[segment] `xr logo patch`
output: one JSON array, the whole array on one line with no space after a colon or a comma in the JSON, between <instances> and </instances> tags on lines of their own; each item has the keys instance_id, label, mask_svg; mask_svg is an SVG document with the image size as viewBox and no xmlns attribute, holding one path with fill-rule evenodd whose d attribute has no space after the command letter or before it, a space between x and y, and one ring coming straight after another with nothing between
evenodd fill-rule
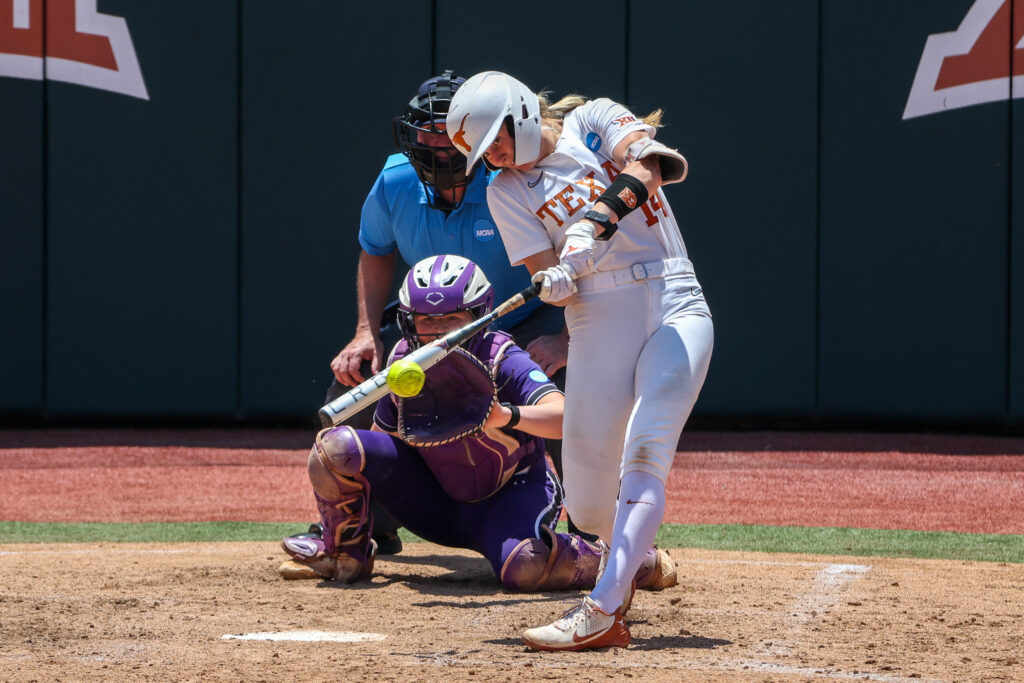
<instances>
[{"instance_id":1,"label":"xr logo patch","mask_svg":"<svg viewBox=\"0 0 1024 683\"><path fill-rule=\"evenodd\" d=\"M952 109L1024 96L1024 0L976 0L958 28L951 32L932 34L927 39L902 118L907 119Z\"/></svg>"},{"instance_id":2,"label":"xr logo patch","mask_svg":"<svg viewBox=\"0 0 1024 683\"><path fill-rule=\"evenodd\" d=\"M0 76L39 80L47 79L77 84L148 100L148 94L125 18L98 13L95 0L0 0Z\"/></svg>"}]
</instances>

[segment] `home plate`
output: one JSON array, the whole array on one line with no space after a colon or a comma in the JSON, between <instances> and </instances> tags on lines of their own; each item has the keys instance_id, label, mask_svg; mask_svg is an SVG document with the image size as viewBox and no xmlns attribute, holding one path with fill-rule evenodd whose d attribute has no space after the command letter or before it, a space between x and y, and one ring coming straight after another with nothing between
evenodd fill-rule
<instances>
[{"instance_id":1,"label":"home plate","mask_svg":"<svg viewBox=\"0 0 1024 683\"><path fill-rule=\"evenodd\" d=\"M264 632L241 634L231 634L223 635L221 639L273 641L328 642L360 642L383 641L388 637L382 634L351 632L329 632L313 630L294 630L296 631Z\"/></svg>"}]
</instances>

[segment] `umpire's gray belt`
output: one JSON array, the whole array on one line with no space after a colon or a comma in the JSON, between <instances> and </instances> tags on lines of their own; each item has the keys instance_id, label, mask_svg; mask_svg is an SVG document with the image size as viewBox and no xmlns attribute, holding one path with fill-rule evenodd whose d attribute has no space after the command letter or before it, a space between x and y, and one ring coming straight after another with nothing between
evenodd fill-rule
<instances>
[{"instance_id":1,"label":"umpire's gray belt","mask_svg":"<svg viewBox=\"0 0 1024 683\"><path fill-rule=\"evenodd\" d=\"M577 289L581 292L585 292L635 283L654 278L660 278L670 275L694 273L692 261L684 258L678 257L657 261L634 264L628 267L610 271L600 271L581 277L576 281Z\"/></svg>"}]
</instances>

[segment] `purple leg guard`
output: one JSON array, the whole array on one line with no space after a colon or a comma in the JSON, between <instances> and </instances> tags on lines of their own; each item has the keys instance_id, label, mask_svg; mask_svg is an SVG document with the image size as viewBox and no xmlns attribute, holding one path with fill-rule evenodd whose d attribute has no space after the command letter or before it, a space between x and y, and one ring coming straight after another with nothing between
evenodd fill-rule
<instances>
[{"instance_id":1,"label":"purple leg guard","mask_svg":"<svg viewBox=\"0 0 1024 683\"><path fill-rule=\"evenodd\" d=\"M322 430L317 436L309 457L308 469L323 527L323 552L316 559L329 570L333 579L350 582L371 576L377 548L371 538L372 524L369 502L370 485L362 473L365 463L365 452L357 433L352 428L344 426ZM296 556L295 561L304 562L302 557Z\"/></svg>"},{"instance_id":2,"label":"purple leg guard","mask_svg":"<svg viewBox=\"0 0 1024 683\"><path fill-rule=\"evenodd\" d=\"M545 526L543 530L551 544L540 538L525 539L515 547L504 562L500 575L501 582L509 591L530 592L544 590L590 589L595 585L600 561L600 551L578 536L556 533Z\"/></svg>"}]
</instances>

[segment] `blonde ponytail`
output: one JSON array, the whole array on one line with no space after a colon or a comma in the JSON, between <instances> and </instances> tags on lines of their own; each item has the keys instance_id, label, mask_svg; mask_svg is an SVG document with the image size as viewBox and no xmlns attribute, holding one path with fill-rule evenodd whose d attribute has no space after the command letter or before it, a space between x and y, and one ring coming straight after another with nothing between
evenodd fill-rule
<instances>
[{"instance_id":1,"label":"blonde ponytail","mask_svg":"<svg viewBox=\"0 0 1024 683\"><path fill-rule=\"evenodd\" d=\"M656 128L662 127L662 120L663 110L659 108L641 118L643 123Z\"/></svg>"},{"instance_id":2,"label":"blonde ponytail","mask_svg":"<svg viewBox=\"0 0 1024 683\"><path fill-rule=\"evenodd\" d=\"M537 94L540 105L541 118L561 120L568 114L576 108L584 104L588 101L584 96L577 94L569 94L559 100L553 104L549 103L548 98L550 91L542 91Z\"/></svg>"},{"instance_id":3,"label":"blonde ponytail","mask_svg":"<svg viewBox=\"0 0 1024 683\"><path fill-rule=\"evenodd\" d=\"M545 90L537 93L542 118L560 120L576 108L586 103L588 98L578 94L568 94L553 104L547 99L550 92ZM642 122L653 127L662 127L662 120L663 110L659 108L642 117Z\"/></svg>"}]
</instances>

